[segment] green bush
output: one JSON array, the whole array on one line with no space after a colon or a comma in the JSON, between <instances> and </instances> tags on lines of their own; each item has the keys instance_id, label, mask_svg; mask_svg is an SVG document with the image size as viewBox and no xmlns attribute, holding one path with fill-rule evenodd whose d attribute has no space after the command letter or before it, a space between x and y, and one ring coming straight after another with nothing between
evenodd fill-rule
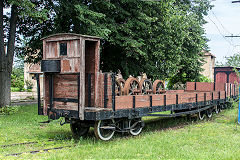
<instances>
[{"instance_id":1,"label":"green bush","mask_svg":"<svg viewBox=\"0 0 240 160\"><path fill-rule=\"evenodd\" d=\"M7 106L9 105L5 106L1 108L0 109L0 115L11 115L17 113L19 109L19 106Z\"/></svg>"},{"instance_id":2,"label":"green bush","mask_svg":"<svg viewBox=\"0 0 240 160\"><path fill-rule=\"evenodd\" d=\"M13 69L11 76L11 87L18 88L19 88L19 91L24 91L24 75L22 71L23 70L17 69Z\"/></svg>"},{"instance_id":3,"label":"green bush","mask_svg":"<svg viewBox=\"0 0 240 160\"><path fill-rule=\"evenodd\" d=\"M198 77L197 81L200 82L212 82L211 79L205 76L202 75Z\"/></svg>"}]
</instances>

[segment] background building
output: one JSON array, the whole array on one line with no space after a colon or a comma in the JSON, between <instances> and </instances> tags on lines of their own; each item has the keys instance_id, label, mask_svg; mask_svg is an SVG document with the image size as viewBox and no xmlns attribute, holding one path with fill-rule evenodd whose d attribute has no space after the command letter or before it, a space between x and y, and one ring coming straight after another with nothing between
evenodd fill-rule
<instances>
[{"instance_id":1,"label":"background building","mask_svg":"<svg viewBox=\"0 0 240 160\"><path fill-rule=\"evenodd\" d=\"M236 72L240 70L240 68L236 68L229 66L224 66L220 67L215 67L214 72L214 82L227 83L239 83L239 78Z\"/></svg>"},{"instance_id":2,"label":"background building","mask_svg":"<svg viewBox=\"0 0 240 160\"><path fill-rule=\"evenodd\" d=\"M35 92L37 92L37 85L36 80L33 79L35 73L41 73L41 72L41 68L40 63L35 64L25 63L24 66L24 79L25 89L26 87L26 81L30 81L33 85L32 91ZM40 77L40 86L41 92L42 94L43 85L42 87L43 81L43 75L41 74Z\"/></svg>"},{"instance_id":3,"label":"background building","mask_svg":"<svg viewBox=\"0 0 240 160\"><path fill-rule=\"evenodd\" d=\"M213 83L214 79L214 75L215 59L216 57L212 54L210 52L204 51L204 61L206 62L202 67L204 70L200 73L203 75L211 79Z\"/></svg>"}]
</instances>

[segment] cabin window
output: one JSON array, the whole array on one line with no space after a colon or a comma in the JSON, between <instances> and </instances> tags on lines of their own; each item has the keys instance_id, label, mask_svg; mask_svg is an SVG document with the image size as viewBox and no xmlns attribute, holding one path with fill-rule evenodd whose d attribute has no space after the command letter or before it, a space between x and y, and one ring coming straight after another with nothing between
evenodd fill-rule
<instances>
[{"instance_id":1,"label":"cabin window","mask_svg":"<svg viewBox=\"0 0 240 160\"><path fill-rule=\"evenodd\" d=\"M67 43L60 43L60 55L67 55Z\"/></svg>"}]
</instances>

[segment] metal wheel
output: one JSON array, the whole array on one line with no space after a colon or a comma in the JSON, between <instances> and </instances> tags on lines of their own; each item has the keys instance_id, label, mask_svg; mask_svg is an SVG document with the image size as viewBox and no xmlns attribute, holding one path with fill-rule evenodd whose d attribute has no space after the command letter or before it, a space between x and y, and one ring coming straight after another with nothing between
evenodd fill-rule
<instances>
[{"instance_id":1,"label":"metal wheel","mask_svg":"<svg viewBox=\"0 0 240 160\"><path fill-rule=\"evenodd\" d=\"M141 94L151 94L153 90L152 83L149 79L143 78L140 82L140 86Z\"/></svg>"},{"instance_id":2,"label":"metal wheel","mask_svg":"<svg viewBox=\"0 0 240 160\"><path fill-rule=\"evenodd\" d=\"M88 132L90 127L84 124L83 122L79 121L71 121L70 123L70 127L73 134L74 139L75 138L78 138L82 136L86 136Z\"/></svg>"},{"instance_id":3,"label":"metal wheel","mask_svg":"<svg viewBox=\"0 0 240 160\"><path fill-rule=\"evenodd\" d=\"M124 87L124 95L134 95L139 93L140 91L140 87L139 82L136 78L132 77L131 77L127 79Z\"/></svg>"},{"instance_id":4,"label":"metal wheel","mask_svg":"<svg viewBox=\"0 0 240 160\"><path fill-rule=\"evenodd\" d=\"M212 108L209 108L206 112L206 114L207 118L211 118L213 114L212 113Z\"/></svg>"},{"instance_id":5,"label":"metal wheel","mask_svg":"<svg viewBox=\"0 0 240 160\"><path fill-rule=\"evenodd\" d=\"M203 120L205 118L205 114L204 111L200 111L202 112L198 112L198 116L199 120Z\"/></svg>"},{"instance_id":6,"label":"metal wheel","mask_svg":"<svg viewBox=\"0 0 240 160\"><path fill-rule=\"evenodd\" d=\"M104 120L96 121L94 127L94 131L96 138L106 141L111 139L113 136L115 132L114 129L116 128L112 125L114 124L114 120L110 119L111 120Z\"/></svg>"},{"instance_id":7,"label":"metal wheel","mask_svg":"<svg viewBox=\"0 0 240 160\"><path fill-rule=\"evenodd\" d=\"M165 93L165 89L163 81L159 80L155 80L153 84L153 93L156 94Z\"/></svg>"},{"instance_id":8,"label":"metal wheel","mask_svg":"<svg viewBox=\"0 0 240 160\"><path fill-rule=\"evenodd\" d=\"M123 95L123 89L125 84L125 80L121 78L120 78L116 80L115 88L116 86L115 91L116 96L120 96Z\"/></svg>"},{"instance_id":9,"label":"metal wheel","mask_svg":"<svg viewBox=\"0 0 240 160\"><path fill-rule=\"evenodd\" d=\"M141 118L137 118L129 120L129 127L131 128L129 132L130 132L131 135L135 136L140 134L142 130L143 126L142 127L142 122Z\"/></svg>"}]
</instances>

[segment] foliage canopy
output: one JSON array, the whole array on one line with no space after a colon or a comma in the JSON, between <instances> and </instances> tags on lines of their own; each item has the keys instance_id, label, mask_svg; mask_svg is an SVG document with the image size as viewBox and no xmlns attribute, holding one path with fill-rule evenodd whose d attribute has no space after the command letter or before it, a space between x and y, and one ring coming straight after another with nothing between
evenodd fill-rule
<instances>
[{"instance_id":1,"label":"foliage canopy","mask_svg":"<svg viewBox=\"0 0 240 160\"><path fill-rule=\"evenodd\" d=\"M237 53L233 55L228 57L225 57L226 62L225 63L221 63L217 62L217 66L227 66L236 67L240 67L240 54Z\"/></svg>"},{"instance_id":2,"label":"foliage canopy","mask_svg":"<svg viewBox=\"0 0 240 160\"><path fill-rule=\"evenodd\" d=\"M48 12L47 19L43 24L39 24L37 20L31 19L27 19L22 21L32 25L23 25L19 30L24 34L24 38L28 40L26 45L28 49L24 54L33 53L39 53L36 60L36 54L32 60L30 55L29 60L36 61L41 58L41 53L38 49L42 49L42 45L41 38L50 34L62 32L71 32L103 37L101 45L101 69L104 71L111 71L116 72L120 70L125 78L131 75L137 76L142 72L146 72L149 77L155 79L157 78L162 79L171 78L172 83L179 81L183 82L192 79L196 79L199 75L203 61L201 52L206 46L207 39L204 35L204 30L202 26L205 22L203 17L211 7L208 0L198 0L194 1L188 0L138 1L131 0L99 1L58 0L54 1L43 0L40 1Z\"/></svg>"}]
</instances>

